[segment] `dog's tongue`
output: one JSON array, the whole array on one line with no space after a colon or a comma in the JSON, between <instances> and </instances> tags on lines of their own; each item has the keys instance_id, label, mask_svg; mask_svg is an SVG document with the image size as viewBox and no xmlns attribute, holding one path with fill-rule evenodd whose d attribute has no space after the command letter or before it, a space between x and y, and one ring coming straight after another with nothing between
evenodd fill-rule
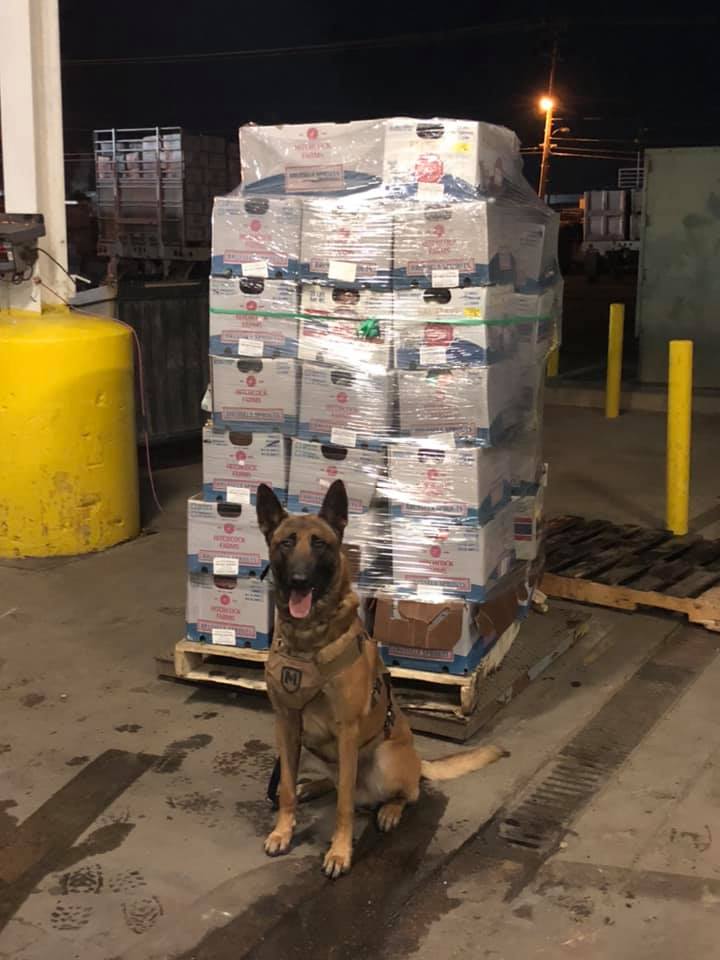
<instances>
[{"instance_id":1,"label":"dog's tongue","mask_svg":"<svg viewBox=\"0 0 720 960\"><path fill-rule=\"evenodd\" d=\"M292 590L289 599L289 611L294 618L301 619L307 617L310 611L312 603L312 591L303 592L298 590Z\"/></svg>"}]
</instances>

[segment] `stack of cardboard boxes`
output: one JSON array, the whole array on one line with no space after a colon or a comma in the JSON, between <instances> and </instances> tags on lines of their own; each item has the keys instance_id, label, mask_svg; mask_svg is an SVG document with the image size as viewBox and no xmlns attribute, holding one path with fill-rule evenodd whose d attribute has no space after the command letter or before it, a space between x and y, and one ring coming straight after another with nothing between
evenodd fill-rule
<instances>
[{"instance_id":1,"label":"stack of cardboard boxes","mask_svg":"<svg viewBox=\"0 0 720 960\"><path fill-rule=\"evenodd\" d=\"M528 534L527 515L538 521L541 484L540 411L543 362L552 343L560 295L556 264L556 219L522 180L517 139L507 130L476 122L398 118L384 121L241 129L242 191L217 200L214 207L210 320L213 422L205 430L203 496L189 501L189 564L188 637L214 643L263 647L271 634L272 597L262 578L268 557L253 514L257 484L267 482L290 511L315 512L333 479L345 480L351 513L345 540L357 586L368 603L369 619L387 661L461 673L473 668L496 639L521 614L516 553L532 560L538 532Z\"/></svg>"}]
</instances>

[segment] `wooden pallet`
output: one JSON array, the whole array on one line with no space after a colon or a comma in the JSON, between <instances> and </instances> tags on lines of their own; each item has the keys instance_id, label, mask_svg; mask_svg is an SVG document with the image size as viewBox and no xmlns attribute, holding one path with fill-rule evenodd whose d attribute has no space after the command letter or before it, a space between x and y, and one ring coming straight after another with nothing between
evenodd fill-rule
<instances>
[{"instance_id":1,"label":"wooden pallet","mask_svg":"<svg viewBox=\"0 0 720 960\"><path fill-rule=\"evenodd\" d=\"M546 568L540 588L549 596L627 610L648 607L684 614L689 621L720 632L720 540L706 540L694 534L677 537L666 531L630 525L617 525L600 520L589 521L576 517L562 517L549 523L545 542Z\"/></svg>"},{"instance_id":2,"label":"wooden pallet","mask_svg":"<svg viewBox=\"0 0 720 960\"><path fill-rule=\"evenodd\" d=\"M546 615L533 614L522 626L516 638L508 633L498 643L494 658L500 668L487 676L482 665L468 676L460 676L395 667L390 668L395 693L415 731L462 741L472 736L536 677L587 632L590 618L589 614L569 615L567 610L553 609ZM207 644L181 640L176 645L172 655L156 658L158 676L240 689L256 694L265 694L264 665L266 652L234 647L220 648Z\"/></svg>"}]
</instances>

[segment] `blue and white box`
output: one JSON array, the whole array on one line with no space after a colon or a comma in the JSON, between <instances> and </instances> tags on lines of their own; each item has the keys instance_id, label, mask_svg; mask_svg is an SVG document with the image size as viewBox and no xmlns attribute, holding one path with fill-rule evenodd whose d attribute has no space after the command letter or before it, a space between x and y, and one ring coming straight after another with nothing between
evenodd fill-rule
<instances>
[{"instance_id":1,"label":"blue and white box","mask_svg":"<svg viewBox=\"0 0 720 960\"><path fill-rule=\"evenodd\" d=\"M190 572L231 575L245 577L253 575L260 576L268 565L267 544L258 526L255 508L250 503L206 502L199 495L188 500L187 564Z\"/></svg>"},{"instance_id":2,"label":"blue and white box","mask_svg":"<svg viewBox=\"0 0 720 960\"><path fill-rule=\"evenodd\" d=\"M395 204L393 280L395 287L450 288L488 284L496 282L512 283L512 260L502 246L501 225L495 201L475 200L464 202L407 202Z\"/></svg>"},{"instance_id":3,"label":"blue and white box","mask_svg":"<svg viewBox=\"0 0 720 960\"><path fill-rule=\"evenodd\" d=\"M303 362L298 434L300 438L352 447L366 447L370 449L381 449L391 433L391 373L375 368L359 366L354 368L322 366L314 363Z\"/></svg>"},{"instance_id":4,"label":"blue and white box","mask_svg":"<svg viewBox=\"0 0 720 960\"><path fill-rule=\"evenodd\" d=\"M290 124L270 126L244 125L239 132L243 188L250 193L260 192L312 194L345 194L379 185L382 177L385 127L383 119L340 123Z\"/></svg>"},{"instance_id":5,"label":"blue and white box","mask_svg":"<svg viewBox=\"0 0 720 960\"><path fill-rule=\"evenodd\" d=\"M216 199L213 207L212 230L212 256L211 271L214 276L223 277L237 276L264 279L297 279L299 264L302 209L299 199L280 197L256 197L237 194Z\"/></svg>"},{"instance_id":6,"label":"blue and white box","mask_svg":"<svg viewBox=\"0 0 720 960\"><path fill-rule=\"evenodd\" d=\"M264 650L269 647L272 631L274 612L272 591L265 583L254 578L196 573L191 573L188 577L186 624L186 636L188 640L210 644L219 648L231 646Z\"/></svg>"},{"instance_id":7,"label":"blue and white box","mask_svg":"<svg viewBox=\"0 0 720 960\"><path fill-rule=\"evenodd\" d=\"M502 359L514 351L516 340L516 328L509 318L514 292L508 284L456 288L401 289L394 292L394 310L393 333L395 348L395 366L400 369L416 369L460 365L483 365Z\"/></svg>"},{"instance_id":8,"label":"blue and white box","mask_svg":"<svg viewBox=\"0 0 720 960\"><path fill-rule=\"evenodd\" d=\"M297 284L291 281L239 277L225 278L212 277L209 287L210 321L210 353L219 356L245 356L275 358L297 356L298 342L298 308L299 292Z\"/></svg>"},{"instance_id":9,"label":"blue and white box","mask_svg":"<svg viewBox=\"0 0 720 960\"><path fill-rule=\"evenodd\" d=\"M393 293L367 289L355 290L316 283L303 283L301 295L301 317L298 353L300 359L354 367L360 364L388 368L391 362Z\"/></svg>"},{"instance_id":10,"label":"blue and white box","mask_svg":"<svg viewBox=\"0 0 720 960\"><path fill-rule=\"evenodd\" d=\"M213 422L216 428L238 431L277 432L287 435L295 435L297 428L297 396L298 362L291 359L260 359L219 357L213 356L211 360L213 411Z\"/></svg>"},{"instance_id":11,"label":"blue and white box","mask_svg":"<svg viewBox=\"0 0 720 960\"><path fill-rule=\"evenodd\" d=\"M270 487L283 504L287 498L287 482L286 441L282 434L217 430L210 423L203 429L203 498L208 502L225 502L255 505L257 486L262 483Z\"/></svg>"},{"instance_id":12,"label":"blue and white box","mask_svg":"<svg viewBox=\"0 0 720 960\"><path fill-rule=\"evenodd\" d=\"M486 524L481 526L443 522L439 520L393 517L391 521L394 582L397 592L431 602L441 596L453 596L480 602L484 600L492 588L509 569L514 559L513 525L514 517L512 505L508 504Z\"/></svg>"},{"instance_id":13,"label":"blue and white box","mask_svg":"<svg viewBox=\"0 0 720 960\"><path fill-rule=\"evenodd\" d=\"M390 445L388 453L388 481L380 487L390 502L392 516L397 517L415 517L442 518L447 522L478 524L486 523L510 501L511 493L510 455L505 449L484 449L475 447L451 448L431 446L432 437L426 446L407 443Z\"/></svg>"},{"instance_id":14,"label":"blue and white box","mask_svg":"<svg viewBox=\"0 0 720 960\"><path fill-rule=\"evenodd\" d=\"M441 197L445 194L472 197L478 188L483 192L492 193L501 191L506 181L521 182L522 169L518 137L509 129L482 122L442 118L424 119L396 117L385 120L385 144L383 179L390 186L416 185L418 198Z\"/></svg>"},{"instance_id":15,"label":"blue and white box","mask_svg":"<svg viewBox=\"0 0 720 960\"><path fill-rule=\"evenodd\" d=\"M290 470L288 488L288 511L295 513L317 513L328 489L335 480L342 480L346 488L351 516L369 511L375 498L378 486L384 474L384 456L376 451L315 442L295 438L291 442Z\"/></svg>"},{"instance_id":16,"label":"blue and white box","mask_svg":"<svg viewBox=\"0 0 720 960\"><path fill-rule=\"evenodd\" d=\"M513 381L515 369L511 358L483 367L456 367L411 371L398 370L396 374L398 385L400 432L402 436L425 437L449 434L457 441L481 446L491 446L499 441L508 427L515 422L516 391Z\"/></svg>"},{"instance_id":17,"label":"blue and white box","mask_svg":"<svg viewBox=\"0 0 720 960\"><path fill-rule=\"evenodd\" d=\"M332 286L353 289L389 290L392 270L393 220L393 205L382 199L362 199L353 197L338 199L312 199L304 202L301 249L301 276L304 281L318 281Z\"/></svg>"}]
</instances>

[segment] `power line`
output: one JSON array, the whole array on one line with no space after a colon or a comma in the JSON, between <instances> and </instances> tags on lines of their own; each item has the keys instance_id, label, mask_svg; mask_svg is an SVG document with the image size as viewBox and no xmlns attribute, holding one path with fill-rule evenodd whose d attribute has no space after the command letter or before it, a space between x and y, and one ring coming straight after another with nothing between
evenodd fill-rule
<instances>
[{"instance_id":1,"label":"power line","mask_svg":"<svg viewBox=\"0 0 720 960\"><path fill-rule=\"evenodd\" d=\"M309 54L323 54L350 50L422 44L439 37L452 39L476 34L493 35L516 32L530 33L547 29L551 24L545 20L515 20L496 23L485 23L452 28L361 39L335 41L317 44L293 45L289 46L176 54L153 54L128 57L71 58L62 60L63 66L77 66L186 63L228 59L249 59L282 57ZM685 18L601 17L597 18L576 18L563 25L569 27L600 26L616 27L645 26L673 27L717 25L719 18Z\"/></svg>"}]
</instances>

